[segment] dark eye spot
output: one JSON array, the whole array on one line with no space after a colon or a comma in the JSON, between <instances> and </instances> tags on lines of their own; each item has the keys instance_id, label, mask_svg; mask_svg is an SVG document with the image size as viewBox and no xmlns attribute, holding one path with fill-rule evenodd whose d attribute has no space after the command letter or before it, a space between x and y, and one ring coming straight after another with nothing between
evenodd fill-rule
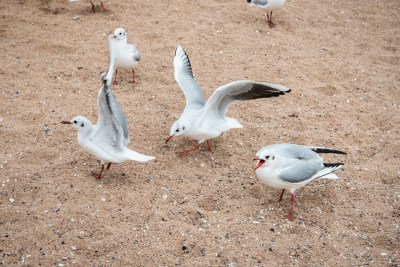
<instances>
[{"instance_id":1,"label":"dark eye spot","mask_svg":"<svg viewBox=\"0 0 400 267\"><path fill-rule=\"evenodd\" d=\"M183 125L183 130L185 130L185 127Z\"/></svg>"},{"instance_id":2,"label":"dark eye spot","mask_svg":"<svg viewBox=\"0 0 400 267\"><path fill-rule=\"evenodd\" d=\"M269 156L266 156L266 159L269 159Z\"/></svg>"},{"instance_id":3,"label":"dark eye spot","mask_svg":"<svg viewBox=\"0 0 400 267\"><path fill-rule=\"evenodd\" d=\"M82 122L81 127L84 127L84 123L83 124Z\"/></svg>"},{"instance_id":4,"label":"dark eye spot","mask_svg":"<svg viewBox=\"0 0 400 267\"><path fill-rule=\"evenodd\" d=\"M179 129L176 129L176 132L179 132Z\"/></svg>"},{"instance_id":5,"label":"dark eye spot","mask_svg":"<svg viewBox=\"0 0 400 267\"><path fill-rule=\"evenodd\" d=\"M78 123L76 122L78 121L74 120L74 124Z\"/></svg>"}]
</instances>

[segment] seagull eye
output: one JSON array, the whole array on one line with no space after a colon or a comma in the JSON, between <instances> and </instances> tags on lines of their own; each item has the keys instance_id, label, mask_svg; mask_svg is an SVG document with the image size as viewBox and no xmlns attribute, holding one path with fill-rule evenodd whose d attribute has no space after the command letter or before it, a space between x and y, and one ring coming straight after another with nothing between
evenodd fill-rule
<instances>
[{"instance_id":1,"label":"seagull eye","mask_svg":"<svg viewBox=\"0 0 400 267\"><path fill-rule=\"evenodd\" d=\"M179 132L179 129L176 129L176 132Z\"/></svg>"},{"instance_id":2,"label":"seagull eye","mask_svg":"<svg viewBox=\"0 0 400 267\"><path fill-rule=\"evenodd\" d=\"M74 120L74 124L78 123L76 122L78 121Z\"/></svg>"},{"instance_id":3,"label":"seagull eye","mask_svg":"<svg viewBox=\"0 0 400 267\"><path fill-rule=\"evenodd\" d=\"M183 130L185 130L185 127L183 125Z\"/></svg>"},{"instance_id":4,"label":"seagull eye","mask_svg":"<svg viewBox=\"0 0 400 267\"><path fill-rule=\"evenodd\" d=\"M269 159L270 156L266 156L266 160Z\"/></svg>"},{"instance_id":5,"label":"seagull eye","mask_svg":"<svg viewBox=\"0 0 400 267\"><path fill-rule=\"evenodd\" d=\"M83 124L82 122L81 127L84 127L84 123Z\"/></svg>"}]
</instances>

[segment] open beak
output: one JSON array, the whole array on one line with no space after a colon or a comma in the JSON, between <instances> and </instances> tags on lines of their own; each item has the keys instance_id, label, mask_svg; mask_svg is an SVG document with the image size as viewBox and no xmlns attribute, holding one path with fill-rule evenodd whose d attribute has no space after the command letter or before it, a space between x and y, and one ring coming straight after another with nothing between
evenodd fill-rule
<instances>
[{"instance_id":1,"label":"open beak","mask_svg":"<svg viewBox=\"0 0 400 267\"><path fill-rule=\"evenodd\" d=\"M259 160L258 164L255 168L254 171L260 167L265 163L265 162L266 161L261 159L257 157L252 160Z\"/></svg>"},{"instance_id":2,"label":"open beak","mask_svg":"<svg viewBox=\"0 0 400 267\"><path fill-rule=\"evenodd\" d=\"M118 37L114 35L114 38Z\"/></svg>"},{"instance_id":3,"label":"open beak","mask_svg":"<svg viewBox=\"0 0 400 267\"><path fill-rule=\"evenodd\" d=\"M175 136L173 135L169 136L166 140L165 143L169 143L167 142Z\"/></svg>"},{"instance_id":4,"label":"open beak","mask_svg":"<svg viewBox=\"0 0 400 267\"><path fill-rule=\"evenodd\" d=\"M73 124L69 121L61 121L62 124Z\"/></svg>"}]
</instances>

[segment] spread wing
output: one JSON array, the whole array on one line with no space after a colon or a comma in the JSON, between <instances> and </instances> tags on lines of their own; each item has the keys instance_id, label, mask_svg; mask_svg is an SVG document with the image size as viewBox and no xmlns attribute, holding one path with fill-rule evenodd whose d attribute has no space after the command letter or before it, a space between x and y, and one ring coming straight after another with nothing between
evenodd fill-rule
<instances>
[{"instance_id":1,"label":"spread wing","mask_svg":"<svg viewBox=\"0 0 400 267\"><path fill-rule=\"evenodd\" d=\"M205 98L201 88L194 79L191 66L190 61L187 55L181 46L179 45L176 50L175 54L174 63L174 73L175 79L181 88L185 96L186 100L186 107L191 106L195 106L199 108L203 107L205 103Z\"/></svg>"},{"instance_id":2,"label":"spread wing","mask_svg":"<svg viewBox=\"0 0 400 267\"><path fill-rule=\"evenodd\" d=\"M290 89L282 85L272 83L264 82L259 82L243 80L230 83L220 87L214 92L205 105L205 109L204 113L205 117L207 113L213 113L211 114L218 117L223 118L228 108L231 103L237 100L249 100L261 98L277 97L291 91Z\"/></svg>"},{"instance_id":3,"label":"spread wing","mask_svg":"<svg viewBox=\"0 0 400 267\"><path fill-rule=\"evenodd\" d=\"M111 84L107 84L107 81L105 73L102 73L102 77L103 85L98 94L98 121L96 127L96 135L105 136L109 137L114 143L114 145L117 149L122 150L126 147L130 140L128 132L127 122L126 118L117 101L114 94L113 95Z\"/></svg>"}]
</instances>

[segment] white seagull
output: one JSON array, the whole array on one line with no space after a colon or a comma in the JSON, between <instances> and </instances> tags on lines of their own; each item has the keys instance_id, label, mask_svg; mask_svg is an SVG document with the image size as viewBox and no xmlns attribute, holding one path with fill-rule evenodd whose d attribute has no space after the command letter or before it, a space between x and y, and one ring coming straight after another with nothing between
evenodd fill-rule
<instances>
[{"instance_id":1,"label":"white seagull","mask_svg":"<svg viewBox=\"0 0 400 267\"><path fill-rule=\"evenodd\" d=\"M283 7L285 3L285 0L247 0L248 3L262 9L265 9L267 12L268 23L271 28L276 26L277 25L272 22L272 12L279 9Z\"/></svg>"},{"instance_id":2,"label":"white seagull","mask_svg":"<svg viewBox=\"0 0 400 267\"><path fill-rule=\"evenodd\" d=\"M336 179L339 177L332 173L332 172L344 166L344 163L332 163L334 164L323 163L323 159L316 153L326 153L347 154L344 152L333 149L321 147L314 147L302 146L294 144L274 144L263 148L258 151L254 160L258 160L258 164L254 169L258 178L265 184L274 188L283 189L278 201L269 201L272 203L280 202L286 189L291 192L291 209L289 214L284 216L293 221L293 214L292 216L294 197L294 191L317 178L325 178Z\"/></svg>"},{"instance_id":3,"label":"white seagull","mask_svg":"<svg viewBox=\"0 0 400 267\"><path fill-rule=\"evenodd\" d=\"M130 140L126 118L117 101L111 87L107 82L105 73L102 73L102 77L103 85L98 94L97 107L98 105L98 120L97 125L93 125L88 119L82 116L78 116L69 121L62 121L61 124L72 124L79 130L77 135L79 145L86 151L100 159L102 164L101 170L98 175L94 174L92 175L99 180L104 169L104 164L108 162L107 171L113 163L120 163L127 160L133 160L143 162L155 159L154 157L143 155L127 148Z\"/></svg>"},{"instance_id":4,"label":"white seagull","mask_svg":"<svg viewBox=\"0 0 400 267\"><path fill-rule=\"evenodd\" d=\"M137 48L133 45L127 43L127 39L126 32L123 28L117 28L113 33L108 34L109 54L109 68L107 78L110 83L115 69L115 75L113 85L117 85L118 83L116 79L117 73L119 71L116 69L122 67L127 68L132 68L133 80L129 83L133 84L135 83L134 74L134 67L140 60L140 54Z\"/></svg>"},{"instance_id":5,"label":"white seagull","mask_svg":"<svg viewBox=\"0 0 400 267\"><path fill-rule=\"evenodd\" d=\"M175 79L181 88L186 98L186 107L178 120L171 127L170 134L166 141L167 142L175 136L185 136L193 139L198 140L198 146L178 153L183 154L199 148L201 143L207 140L208 146L208 150L211 151L209 142L208 140L219 136L224 132L234 128L240 128L244 127L235 119L224 116L230 104L236 100L248 100L260 98L276 97L292 91L290 89L282 85L265 82L245 81L247 80L233 82L220 87L211 95L207 102L201 89L193 77L191 65L187 55L181 46L178 46L175 53L174 64L174 73Z\"/></svg>"},{"instance_id":6,"label":"white seagull","mask_svg":"<svg viewBox=\"0 0 400 267\"><path fill-rule=\"evenodd\" d=\"M101 7L104 13L105 12L110 12L109 10L105 9L104 5L102 1L100 1L101 3ZM92 6L91 10L94 12L95 12L95 7L93 2L91 0L90 2ZM81 0L69 0L69 2L76 2Z\"/></svg>"}]
</instances>

